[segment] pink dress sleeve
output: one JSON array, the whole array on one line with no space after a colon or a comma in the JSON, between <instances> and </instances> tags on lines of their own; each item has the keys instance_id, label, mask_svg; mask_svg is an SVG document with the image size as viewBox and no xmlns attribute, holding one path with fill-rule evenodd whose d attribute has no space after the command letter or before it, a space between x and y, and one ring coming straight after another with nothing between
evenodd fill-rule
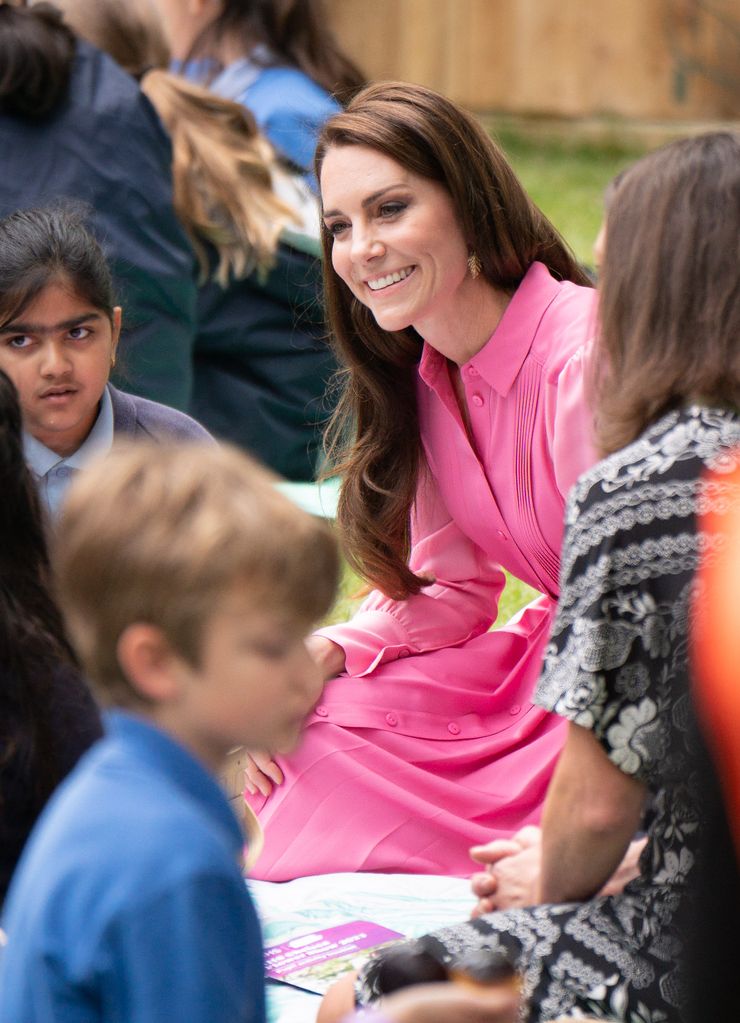
<instances>
[{"instance_id":1,"label":"pink dress sleeve","mask_svg":"<svg viewBox=\"0 0 740 1023\"><path fill-rule=\"evenodd\" d=\"M548 432L557 489L564 499L579 476L598 461L594 438L594 416L590 404L584 400L584 393L588 393L587 383L593 350L593 342L588 342L573 354L555 376L548 381L547 395L546 426Z\"/></svg>"},{"instance_id":2,"label":"pink dress sleeve","mask_svg":"<svg viewBox=\"0 0 740 1023\"><path fill-rule=\"evenodd\" d=\"M494 621L499 597L504 585L505 577L500 565L463 533L449 515L433 480L428 475L419 488L412 518L412 549L410 565L414 572L432 577L435 581L418 594L401 601L391 599L376 590L372 592L349 622L325 628L317 632L343 647L346 655L346 671L353 676L367 675L380 663L413 654L454 646L486 631Z\"/></svg>"}]
</instances>

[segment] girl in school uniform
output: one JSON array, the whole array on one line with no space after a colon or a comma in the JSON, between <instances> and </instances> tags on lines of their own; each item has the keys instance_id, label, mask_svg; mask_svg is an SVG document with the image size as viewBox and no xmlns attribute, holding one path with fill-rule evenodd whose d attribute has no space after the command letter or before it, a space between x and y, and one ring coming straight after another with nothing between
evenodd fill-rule
<instances>
[{"instance_id":1,"label":"girl in school uniform","mask_svg":"<svg viewBox=\"0 0 740 1023\"><path fill-rule=\"evenodd\" d=\"M23 415L25 456L47 509L53 516L73 475L83 467L92 456L110 447L116 435L210 441L207 431L187 415L154 402L125 393L110 385L109 376L115 361L122 320L122 308L114 304L111 274L100 246L85 227L80 208L59 206L15 212L0 222L0 366L16 386Z\"/></svg>"}]
</instances>

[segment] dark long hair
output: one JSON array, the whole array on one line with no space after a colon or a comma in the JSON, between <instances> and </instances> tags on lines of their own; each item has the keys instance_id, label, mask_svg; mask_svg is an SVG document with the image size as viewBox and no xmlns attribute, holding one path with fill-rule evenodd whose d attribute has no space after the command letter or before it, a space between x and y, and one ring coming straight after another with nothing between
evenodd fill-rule
<instances>
[{"instance_id":1,"label":"dark long hair","mask_svg":"<svg viewBox=\"0 0 740 1023\"><path fill-rule=\"evenodd\" d=\"M343 104L366 83L366 78L355 64L341 49L331 29L323 0L222 0L222 10L193 43L188 59L210 55L212 48L226 38L233 42L243 39L245 56L259 43L269 48L272 62L298 68Z\"/></svg>"},{"instance_id":2,"label":"dark long hair","mask_svg":"<svg viewBox=\"0 0 740 1023\"><path fill-rule=\"evenodd\" d=\"M113 318L114 296L111 274L101 247L84 224L89 209L83 204L69 201L56 203L49 206L17 211L0 220L0 327L14 318L36 298L47 284L60 279L68 281L74 291L94 308Z\"/></svg>"},{"instance_id":3,"label":"dark long hair","mask_svg":"<svg viewBox=\"0 0 740 1023\"><path fill-rule=\"evenodd\" d=\"M41 510L35 487L24 461L20 407L14 386L6 375L0 370L0 561L0 664L2 671L0 722L0 770L11 761L29 768L24 772L33 791L29 800L40 808L60 779L62 772L48 715L54 672L65 665L76 670L77 660L67 638L61 616L50 590L50 566Z\"/></svg>"},{"instance_id":4,"label":"dark long hair","mask_svg":"<svg viewBox=\"0 0 740 1023\"><path fill-rule=\"evenodd\" d=\"M652 421L688 400L700 399L740 410L740 145L740 132L716 132L677 141L643 158L623 175L607 215L606 247L600 289L600 328L595 387L598 439L603 453L616 451L637 438Z\"/></svg>"},{"instance_id":5,"label":"dark long hair","mask_svg":"<svg viewBox=\"0 0 740 1023\"><path fill-rule=\"evenodd\" d=\"M40 119L50 113L66 95L76 48L75 36L64 24L60 14L51 4L41 3L29 8L0 4L0 112L28 118Z\"/></svg>"},{"instance_id":6,"label":"dark long hair","mask_svg":"<svg viewBox=\"0 0 740 1023\"><path fill-rule=\"evenodd\" d=\"M414 378L423 343L412 328L394 334L380 329L370 311L356 299L331 266L331 234L322 226L326 313L343 372L342 395L330 425L327 446L333 467L344 477L338 513L348 559L361 574L388 595L401 598L418 591L426 581L409 571L410 517L422 462ZM529 198L502 153L475 118L444 97L428 89L404 83L379 83L362 90L343 112L332 117L322 131L316 153L317 178L327 151L334 146L364 146L386 155L411 172L444 185L452 199L463 234L481 261L483 275L493 286L513 293L534 261L542 261L556 278L583 284L590 283L554 227Z\"/></svg>"}]
</instances>

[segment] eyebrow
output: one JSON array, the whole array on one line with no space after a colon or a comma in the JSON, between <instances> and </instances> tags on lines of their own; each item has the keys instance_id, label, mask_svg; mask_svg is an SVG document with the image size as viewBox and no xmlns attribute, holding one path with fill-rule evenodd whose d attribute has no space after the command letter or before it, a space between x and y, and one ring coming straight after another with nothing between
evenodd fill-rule
<instances>
[{"instance_id":1,"label":"eyebrow","mask_svg":"<svg viewBox=\"0 0 740 1023\"><path fill-rule=\"evenodd\" d=\"M388 186L372 193L360 202L363 210L372 205L380 198L388 192L401 188L408 188L406 184L399 182ZM324 219L341 215L341 210L332 210L324 211L323 215Z\"/></svg>"},{"instance_id":2,"label":"eyebrow","mask_svg":"<svg viewBox=\"0 0 740 1023\"><path fill-rule=\"evenodd\" d=\"M49 327L39 324L15 321L0 327L0 335L19 334L48 333L71 329L84 323L103 319L102 313L91 311L60 322Z\"/></svg>"}]
</instances>

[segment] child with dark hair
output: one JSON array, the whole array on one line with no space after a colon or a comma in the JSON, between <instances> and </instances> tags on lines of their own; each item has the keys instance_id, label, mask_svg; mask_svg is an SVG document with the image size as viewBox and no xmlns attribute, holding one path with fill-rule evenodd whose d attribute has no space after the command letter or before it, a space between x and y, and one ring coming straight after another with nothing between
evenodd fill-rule
<instances>
[{"instance_id":1,"label":"child with dark hair","mask_svg":"<svg viewBox=\"0 0 740 1023\"><path fill-rule=\"evenodd\" d=\"M0 216L70 198L91 205L91 227L108 257L118 293L125 295L127 310L125 382L134 392L181 409L189 408L196 297L192 251L173 211L170 146L160 123L134 80L106 56L72 33L52 4L17 5L0 2L0 149L3 154L3 172L0 181Z\"/></svg>"},{"instance_id":2,"label":"child with dark hair","mask_svg":"<svg viewBox=\"0 0 740 1023\"><path fill-rule=\"evenodd\" d=\"M17 212L0 222L0 367L14 380L23 413L25 454L49 511L54 513L74 472L82 468L94 453L109 449L116 434L163 439L209 439L201 426L181 412L118 390L109 383L121 329L121 307L114 304L112 278L100 246L86 229L79 211L60 206Z\"/></svg>"},{"instance_id":3,"label":"child with dark hair","mask_svg":"<svg viewBox=\"0 0 740 1023\"><path fill-rule=\"evenodd\" d=\"M15 389L7 376L0 370L0 590L0 854L0 903L4 900L10 878L32 826L52 791L102 732L98 710L82 678L75 655L67 639L62 620L50 590L49 561L39 500L23 458L21 414Z\"/></svg>"}]
</instances>

